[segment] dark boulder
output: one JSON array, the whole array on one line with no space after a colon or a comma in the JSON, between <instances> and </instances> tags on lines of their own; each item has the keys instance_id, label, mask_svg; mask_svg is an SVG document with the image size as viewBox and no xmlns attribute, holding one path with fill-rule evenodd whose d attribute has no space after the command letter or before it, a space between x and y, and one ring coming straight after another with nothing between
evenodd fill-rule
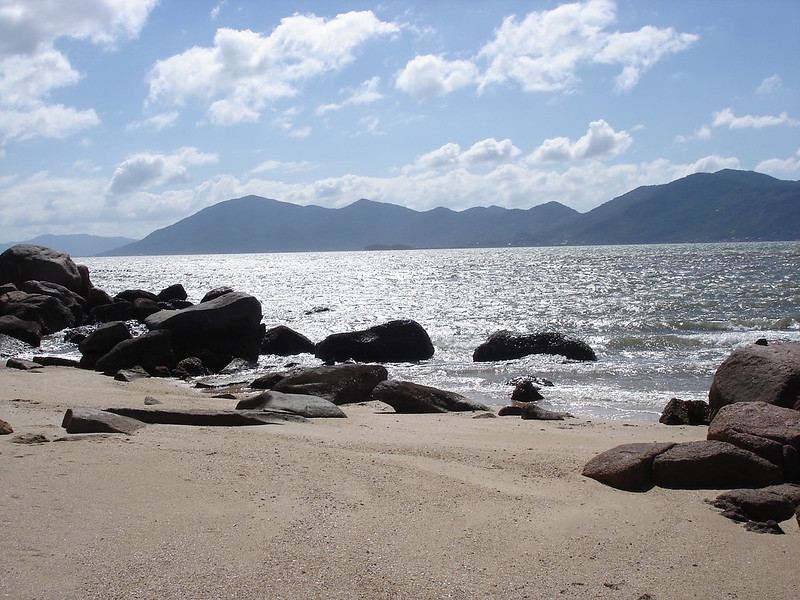
<instances>
[{"instance_id":1,"label":"dark boulder","mask_svg":"<svg viewBox=\"0 0 800 600\"><path fill-rule=\"evenodd\" d=\"M315 349L315 345L310 339L286 326L281 325L268 329L265 334L261 347L261 354L270 354L282 356L289 356L304 353L314 353Z\"/></svg>"},{"instance_id":2,"label":"dark boulder","mask_svg":"<svg viewBox=\"0 0 800 600\"><path fill-rule=\"evenodd\" d=\"M634 443L621 445L610 449L595 456L586 463L582 472L584 476L594 479L606 485L628 491L639 491L649 488L652 483L652 475L653 463L656 457L674 446L674 443Z\"/></svg>"},{"instance_id":3,"label":"dark boulder","mask_svg":"<svg viewBox=\"0 0 800 600\"><path fill-rule=\"evenodd\" d=\"M396 320L360 331L332 334L317 344L315 350L315 355L322 360L328 362L343 362L349 360L364 362L411 362L429 359L434 355L434 348L429 336L422 326L412 320Z\"/></svg>"},{"instance_id":4,"label":"dark boulder","mask_svg":"<svg viewBox=\"0 0 800 600\"><path fill-rule=\"evenodd\" d=\"M719 495L711 502L713 506L723 511L723 515L733 520L742 522L753 521L765 522L770 521L783 521L792 517L800 503L800 486L792 484L782 484L756 489L738 489L727 491Z\"/></svg>"},{"instance_id":5,"label":"dark boulder","mask_svg":"<svg viewBox=\"0 0 800 600\"><path fill-rule=\"evenodd\" d=\"M137 289L127 289L120 292L114 296L113 300L116 301L124 300L133 303L136 299L140 299L142 298L150 300L154 302L158 302L158 297L153 293L145 290Z\"/></svg>"},{"instance_id":6,"label":"dark boulder","mask_svg":"<svg viewBox=\"0 0 800 600\"><path fill-rule=\"evenodd\" d=\"M490 411L488 407L481 403L469 399L456 393L435 388L404 381L389 380L380 383L372 390L372 398L390 405L399 413L440 413L462 411Z\"/></svg>"},{"instance_id":7,"label":"dark boulder","mask_svg":"<svg viewBox=\"0 0 800 600\"><path fill-rule=\"evenodd\" d=\"M186 301L188 297L186 290L182 284L174 284L162 290L157 295L158 300L163 301Z\"/></svg>"},{"instance_id":8,"label":"dark boulder","mask_svg":"<svg viewBox=\"0 0 800 600\"><path fill-rule=\"evenodd\" d=\"M21 291L15 291L0 296L0 315L13 315L24 321L33 321L39 323L42 329L42 333L46 335L68 328L76 326L78 323L72 311L60 301L57 297L43 294L31 294Z\"/></svg>"},{"instance_id":9,"label":"dark boulder","mask_svg":"<svg viewBox=\"0 0 800 600\"><path fill-rule=\"evenodd\" d=\"M512 402L519 403L524 403L537 401L545 398L538 392L541 388L532 381L530 380L522 380L516 384L511 396Z\"/></svg>"},{"instance_id":10,"label":"dark boulder","mask_svg":"<svg viewBox=\"0 0 800 600\"><path fill-rule=\"evenodd\" d=\"M33 362L34 362L43 366L55 366L76 368L80 366L80 364L77 360L61 356L39 355L33 357Z\"/></svg>"},{"instance_id":11,"label":"dark boulder","mask_svg":"<svg viewBox=\"0 0 800 600\"><path fill-rule=\"evenodd\" d=\"M306 418L295 414L282 411L219 409L182 409L156 408L155 407L132 408L126 407L105 409L109 412L126 416L151 424L191 425L196 426L247 426L271 424L278 424L286 422L309 422Z\"/></svg>"},{"instance_id":12,"label":"dark boulder","mask_svg":"<svg viewBox=\"0 0 800 600\"><path fill-rule=\"evenodd\" d=\"M11 247L0 255L0 283L10 282L17 285L30 280L51 282L62 286L76 293L80 293L82 286L82 276L77 266L68 254L40 246L27 244L20 244Z\"/></svg>"},{"instance_id":13,"label":"dark boulder","mask_svg":"<svg viewBox=\"0 0 800 600\"><path fill-rule=\"evenodd\" d=\"M505 406L499 409L498 413L497 413L499 417L506 416L521 416L522 412L522 407L517 405L511 405L509 406Z\"/></svg>"},{"instance_id":14,"label":"dark boulder","mask_svg":"<svg viewBox=\"0 0 800 600\"><path fill-rule=\"evenodd\" d=\"M658 486L672 488L729 489L739 487L760 487L784 482L780 468L751 452L725 442L708 440L680 443L657 456L653 463L653 480Z\"/></svg>"},{"instance_id":15,"label":"dark boulder","mask_svg":"<svg viewBox=\"0 0 800 600\"><path fill-rule=\"evenodd\" d=\"M106 292L98 288L90 287L87 291L84 297L89 311L94 307L113 303L113 298Z\"/></svg>"},{"instance_id":16,"label":"dark boulder","mask_svg":"<svg viewBox=\"0 0 800 600\"><path fill-rule=\"evenodd\" d=\"M122 433L130 436L146 425L144 422L128 417L97 409L85 408L76 408L67 410L62 421L62 426L69 434L84 433Z\"/></svg>"},{"instance_id":17,"label":"dark boulder","mask_svg":"<svg viewBox=\"0 0 800 600\"><path fill-rule=\"evenodd\" d=\"M173 368L176 362L172 347L172 333L167 330L157 330L118 343L107 353L99 358L95 364L95 369L101 371L110 373L140 365L153 375L157 367Z\"/></svg>"},{"instance_id":18,"label":"dark boulder","mask_svg":"<svg viewBox=\"0 0 800 600\"><path fill-rule=\"evenodd\" d=\"M82 355L94 356L95 360L101 356L107 353L119 343L125 340L131 339L132 335L126 323L118 321L103 324L99 326L82 340L78 344L78 348Z\"/></svg>"},{"instance_id":19,"label":"dark boulder","mask_svg":"<svg viewBox=\"0 0 800 600\"><path fill-rule=\"evenodd\" d=\"M665 406L659 419L659 423L670 425L709 425L709 407L707 402L699 400L696 401L671 398Z\"/></svg>"},{"instance_id":20,"label":"dark boulder","mask_svg":"<svg viewBox=\"0 0 800 600\"><path fill-rule=\"evenodd\" d=\"M145 320L145 325L151 330L169 330L173 335L173 344L178 358L197 356L199 351L207 351L224 354L257 362L265 329L261 323L262 314L261 305L255 297L243 293L231 292L216 298L188 308L176 310L163 310L150 315Z\"/></svg>"},{"instance_id":21,"label":"dark boulder","mask_svg":"<svg viewBox=\"0 0 800 600\"><path fill-rule=\"evenodd\" d=\"M115 321L126 321L135 319L133 307L133 303L125 300L120 300L109 303L97 305L90 309L89 314L89 321L96 323L103 323Z\"/></svg>"},{"instance_id":22,"label":"dark boulder","mask_svg":"<svg viewBox=\"0 0 800 600\"><path fill-rule=\"evenodd\" d=\"M519 334L504 330L496 332L490 336L487 341L477 347L473 354L473 362L480 362L495 361L516 359L533 354L540 354L561 355L570 360L587 361L593 361L597 360L596 354L589 345L580 340L566 336L560 333L551 332L530 334Z\"/></svg>"},{"instance_id":23,"label":"dark boulder","mask_svg":"<svg viewBox=\"0 0 800 600\"><path fill-rule=\"evenodd\" d=\"M273 390L285 393L315 395L326 399L338 405L361 402L370 400L373 389L381 382L388 378L388 373L385 367L378 365L365 365L343 364L341 365L331 365L302 369L289 373L274 385Z\"/></svg>"},{"instance_id":24,"label":"dark boulder","mask_svg":"<svg viewBox=\"0 0 800 600\"><path fill-rule=\"evenodd\" d=\"M13 315L4 315L0 317L0 334L4 334L13 337L33 346L37 347L41 345L42 329L41 324L35 321L23 320Z\"/></svg>"},{"instance_id":25,"label":"dark boulder","mask_svg":"<svg viewBox=\"0 0 800 600\"><path fill-rule=\"evenodd\" d=\"M178 361L178 362L173 370L172 376L184 379L191 377L200 377L210 375L212 372L199 357L188 357Z\"/></svg>"},{"instance_id":26,"label":"dark boulder","mask_svg":"<svg viewBox=\"0 0 800 600\"><path fill-rule=\"evenodd\" d=\"M208 301L214 300L226 294L234 292L232 288L225 286L215 288L206 293L202 299L201 298L201 303L210 302Z\"/></svg>"},{"instance_id":27,"label":"dark boulder","mask_svg":"<svg viewBox=\"0 0 800 600\"><path fill-rule=\"evenodd\" d=\"M15 357L11 357L6 362L6 367L25 371L37 369L41 369L42 365L38 363L31 361Z\"/></svg>"},{"instance_id":28,"label":"dark boulder","mask_svg":"<svg viewBox=\"0 0 800 600\"><path fill-rule=\"evenodd\" d=\"M766 345L754 344L737 349L721 364L714 375L709 393L710 416L712 419L723 406L734 403L760 401L786 408L800 409L800 344L788 343Z\"/></svg>"},{"instance_id":29,"label":"dark boulder","mask_svg":"<svg viewBox=\"0 0 800 600\"><path fill-rule=\"evenodd\" d=\"M75 318L75 322L78 326L84 323L86 314L85 308L86 304L85 300L78 294L61 285L49 282L33 281L26 281L19 285L19 290L31 294L37 294L53 296L57 298L60 302L72 312Z\"/></svg>"},{"instance_id":30,"label":"dark boulder","mask_svg":"<svg viewBox=\"0 0 800 600\"><path fill-rule=\"evenodd\" d=\"M157 302L148 298L137 298L132 301L132 305L131 309L133 318L143 323L147 317L162 310L161 302Z\"/></svg>"},{"instance_id":31,"label":"dark boulder","mask_svg":"<svg viewBox=\"0 0 800 600\"><path fill-rule=\"evenodd\" d=\"M304 394L287 394L270 390L261 393L250 398L239 401L235 408L239 410L259 410L266 409L287 411L308 418L346 418L346 414L335 404L321 397Z\"/></svg>"}]
</instances>

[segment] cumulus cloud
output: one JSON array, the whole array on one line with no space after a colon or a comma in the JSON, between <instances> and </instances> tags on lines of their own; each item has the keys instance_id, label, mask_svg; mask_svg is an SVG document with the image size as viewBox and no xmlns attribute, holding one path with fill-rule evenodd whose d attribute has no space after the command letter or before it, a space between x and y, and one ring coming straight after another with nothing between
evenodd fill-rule
<instances>
[{"instance_id":1,"label":"cumulus cloud","mask_svg":"<svg viewBox=\"0 0 800 600\"><path fill-rule=\"evenodd\" d=\"M217 161L217 154L200 153L196 148L185 147L170 155L141 153L132 155L120 164L115 170L108 187L109 193L114 196L128 194L132 192L158 186L165 186L189 183L188 167Z\"/></svg>"},{"instance_id":2,"label":"cumulus cloud","mask_svg":"<svg viewBox=\"0 0 800 600\"><path fill-rule=\"evenodd\" d=\"M48 102L49 94L56 89L77 84L81 76L71 65L68 60L54 45L58 39L67 38L111 46L120 39L136 37L157 0L84 0L77 10L75 5L57 0L40 0L36 2L21 0L6 0L0 7L0 135L4 143L14 139L24 140L37 137L62 138L99 123L99 119L93 109L78 109Z\"/></svg>"},{"instance_id":3,"label":"cumulus cloud","mask_svg":"<svg viewBox=\"0 0 800 600\"><path fill-rule=\"evenodd\" d=\"M756 93L760 95L769 95L774 93L783 86L782 78L775 74L768 77L763 80L756 90Z\"/></svg>"},{"instance_id":4,"label":"cumulus cloud","mask_svg":"<svg viewBox=\"0 0 800 600\"><path fill-rule=\"evenodd\" d=\"M250 174L256 174L268 171L280 171L285 173L302 171L307 170L313 166L309 161L280 161L271 159L261 163L257 166L249 171Z\"/></svg>"},{"instance_id":5,"label":"cumulus cloud","mask_svg":"<svg viewBox=\"0 0 800 600\"><path fill-rule=\"evenodd\" d=\"M631 136L625 131L616 132L606 121L601 119L590 123L589 129L586 134L574 142L565 137L560 137L547 139L530 155L529 160L534 163L549 162L563 162L580 160L609 158L617 155L626 150L632 142Z\"/></svg>"},{"instance_id":6,"label":"cumulus cloud","mask_svg":"<svg viewBox=\"0 0 800 600\"><path fill-rule=\"evenodd\" d=\"M365 81L355 90L346 90L348 97L341 103L333 103L320 106L315 112L319 116L331 111L335 111L340 110L348 106L370 104L383 98L383 94L379 92L380 82L380 77L376 76L370 79Z\"/></svg>"},{"instance_id":7,"label":"cumulus cloud","mask_svg":"<svg viewBox=\"0 0 800 600\"><path fill-rule=\"evenodd\" d=\"M753 128L760 129L765 127L778 126L796 126L800 125L800 121L790 118L786 112L782 113L778 116L764 115L766 116L758 116L748 115L737 117L731 108L726 108L712 114L712 127L727 127L730 129L736 129Z\"/></svg>"},{"instance_id":8,"label":"cumulus cloud","mask_svg":"<svg viewBox=\"0 0 800 600\"><path fill-rule=\"evenodd\" d=\"M472 62L465 60L449 61L439 56L431 55L414 57L396 77L396 87L412 96L416 100L422 102L444 95L465 87L475 82L478 74L478 69Z\"/></svg>"},{"instance_id":9,"label":"cumulus cloud","mask_svg":"<svg viewBox=\"0 0 800 600\"><path fill-rule=\"evenodd\" d=\"M800 179L800 149L795 154L795 155L784 159L774 158L765 160L759 163L756 167L756 171L760 172L781 178L786 178L794 180Z\"/></svg>"},{"instance_id":10,"label":"cumulus cloud","mask_svg":"<svg viewBox=\"0 0 800 600\"><path fill-rule=\"evenodd\" d=\"M171 112L161 113L139 121L133 121L126 126L126 131L132 131L142 129L156 131L161 131L174 125L180 114L176 111L169 111Z\"/></svg>"},{"instance_id":11,"label":"cumulus cloud","mask_svg":"<svg viewBox=\"0 0 800 600\"><path fill-rule=\"evenodd\" d=\"M342 69L354 61L357 49L371 39L399 31L398 25L379 20L371 11L344 13L327 20L318 16L297 14L283 19L271 33L264 34L248 30L218 29L212 47L194 47L182 53L157 62L149 74L149 101L181 105L192 99L207 105L207 117L213 124L226 125L257 120L264 108L274 101L296 95L304 83L328 72Z\"/></svg>"},{"instance_id":12,"label":"cumulus cloud","mask_svg":"<svg viewBox=\"0 0 800 600\"><path fill-rule=\"evenodd\" d=\"M702 141L711 139L712 135L712 130L710 126L706 125L702 125L702 126L689 135L680 135L676 136L675 141L679 143L683 143L693 141Z\"/></svg>"},{"instance_id":13,"label":"cumulus cloud","mask_svg":"<svg viewBox=\"0 0 800 600\"><path fill-rule=\"evenodd\" d=\"M520 154L520 150L508 138L500 141L493 138L489 138L473 144L469 149L462 152L460 146L455 143L448 143L435 150L418 157L412 166L412 170L478 166L506 161Z\"/></svg>"}]
</instances>

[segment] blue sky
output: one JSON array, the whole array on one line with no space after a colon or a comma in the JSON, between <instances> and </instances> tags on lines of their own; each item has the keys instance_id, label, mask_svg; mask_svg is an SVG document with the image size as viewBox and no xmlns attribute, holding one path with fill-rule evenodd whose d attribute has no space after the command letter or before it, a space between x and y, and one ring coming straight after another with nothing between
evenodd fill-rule
<instances>
[{"instance_id":1,"label":"blue sky","mask_svg":"<svg viewBox=\"0 0 800 600\"><path fill-rule=\"evenodd\" d=\"M141 236L218 202L252 193L293 203L340 207L364 197L421 210L494 205L525 208L553 200L584 212L640 185L662 184L694 172L734 168L760 171L782 179L800 180L800 3L795 0L588 0L570 3L554 1L386 0L379 2L209 0L0 0L0 241L19 241L44 233Z\"/></svg>"}]
</instances>

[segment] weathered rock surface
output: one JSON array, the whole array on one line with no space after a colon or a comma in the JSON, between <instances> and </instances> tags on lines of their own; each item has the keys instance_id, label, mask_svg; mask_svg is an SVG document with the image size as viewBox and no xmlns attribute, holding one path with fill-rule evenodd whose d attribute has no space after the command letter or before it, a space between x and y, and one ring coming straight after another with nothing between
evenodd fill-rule
<instances>
[{"instance_id":1,"label":"weathered rock surface","mask_svg":"<svg viewBox=\"0 0 800 600\"><path fill-rule=\"evenodd\" d=\"M121 407L123 408L108 408L107 411L142 421L151 424L163 424L205 426L244 426L270 424L277 424L289 421L294 422L309 422L305 417L291 413L274 410L246 410L224 409L217 410L191 409L176 409L145 407L137 408Z\"/></svg>"},{"instance_id":2,"label":"weathered rock surface","mask_svg":"<svg viewBox=\"0 0 800 600\"><path fill-rule=\"evenodd\" d=\"M67 410L62 421L62 427L66 429L67 433L122 433L130 436L147 424L142 421L125 416L102 410L89 408L72 408Z\"/></svg>"},{"instance_id":3,"label":"weathered rock surface","mask_svg":"<svg viewBox=\"0 0 800 600\"><path fill-rule=\"evenodd\" d=\"M651 486L652 478L653 463L656 457L674 446L674 443L657 443L635 443L621 445L610 449L594 457L587 462L582 472L584 476L594 479L606 485L628 491L641 491Z\"/></svg>"},{"instance_id":4,"label":"weathered rock surface","mask_svg":"<svg viewBox=\"0 0 800 600\"><path fill-rule=\"evenodd\" d=\"M123 341L132 339L132 335L128 327L124 322L118 321L114 321L101 325L78 343L78 348L82 355L82 364L88 368L93 368L99 358L111 351L116 345Z\"/></svg>"},{"instance_id":5,"label":"weathered rock surface","mask_svg":"<svg viewBox=\"0 0 800 600\"><path fill-rule=\"evenodd\" d=\"M43 334L50 334L79 324L73 312L55 296L43 294L31 294L21 291L14 291L0 296L0 314L15 316L24 321L33 321L40 324Z\"/></svg>"},{"instance_id":6,"label":"weathered rock surface","mask_svg":"<svg viewBox=\"0 0 800 600\"><path fill-rule=\"evenodd\" d=\"M30 244L19 244L8 249L0 255L0 283L10 282L18 286L28 280L51 282L62 286L76 293L80 293L82 285L82 278L77 266L68 254L44 247Z\"/></svg>"},{"instance_id":7,"label":"weathered rock surface","mask_svg":"<svg viewBox=\"0 0 800 600\"><path fill-rule=\"evenodd\" d=\"M659 419L659 423L670 425L709 425L709 408L708 403L700 400L683 400L676 398L671 398L665 406Z\"/></svg>"},{"instance_id":8,"label":"weathered rock surface","mask_svg":"<svg viewBox=\"0 0 800 600\"><path fill-rule=\"evenodd\" d=\"M800 486L788 483L756 489L737 489L724 492L718 496L712 501L712 505L721 510L723 515L735 521L781 521L791 518L800 504Z\"/></svg>"},{"instance_id":9,"label":"weathered rock surface","mask_svg":"<svg viewBox=\"0 0 800 600\"><path fill-rule=\"evenodd\" d=\"M800 344L787 343L766 345L754 344L735 350L718 368L713 378L709 394L710 415L712 419L723 406L739 402L761 401L778 406L800 410Z\"/></svg>"},{"instance_id":10,"label":"weathered rock surface","mask_svg":"<svg viewBox=\"0 0 800 600\"><path fill-rule=\"evenodd\" d=\"M391 406L399 413L437 413L467 411L490 411L486 405L469 399L456 393L435 388L404 381L389 380L380 383L372 390L372 397Z\"/></svg>"},{"instance_id":11,"label":"weathered rock surface","mask_svg":"<svg viewBox=\"0 0 800 600\"><path fill-rule=\"evenodd\" d=\"M167 330L158 330L149 332L131 339L125 340L115 345L110 351L99 358L95 364L95 369L105 372L114 372L124 369L129 369L135 366L141 366L151 373L159 366L174 367L176 362L175 356L172 349L172 333Z\"/></svg>"},{"instance_id":12,"label":"weathered rock surface","mask_svg":"<svg viewBox=\"0 0 800 600\"><path fill-rule=\"evenodd\" d=\"M524 420L562 420L573 417L570 413L557 411L553 411L542 408L534 403L526 403L521 405L521 418Z\"/></svg>"},{"instance_id":13,"label":"weathered rock surface","mask_svg":"<svg viewBox=\"0 0 800 600\"><path fill-rule=\"evenodd\" d=\"M33 346L37 347L41 345L42 329L41 324L36 321L19 319L19 317L12 315L2 315L0 318L0 333L13 337Z\"/></svg>"},{"instance_id":14,"label":"weathered rock surface","mask_svg":"<svg viewBox=\"0 0 800 600\"><path fill-rule=\"evenodd\" d=\"M0 420L0 435L8 435L12 433L13 433L13 427L7 422L1 419Z\"/></svg>"},{"instance_id":15,"label":"weathered rock surface","mask_svg":"<svg viewBox=\"0 0 800 600\"><path fill-rule=\"evenodd\" d=\"M739 487L760 487L784 482L781 471L777 466L755 454L728 443L714 440L679 443L656 457L653 463L653 482L662 487L674 488L727 489Z\"/></svg>"},{"instance_id":16,"label":"weathered rock surface","mask_svg":"<svg viewBox=\"0 0 800 600\"><path fill-rule=\"evenodd\" d=\"M235 408L239 410L258 410L267 409L287 411L308 418L346 418L346 414L334 403L321 397L304 394L287 394L270 390L261 393L250 398L239 401Z\"/></svg>"},{"instance_id":17,"label":"weathered rock surface","mask_svg":"<svg viewBox=\"0 0 800 600\"><path fill-rule=\"evenodd\" d=\"M365 365L344 364L340 365L328 365L298 370L288 374L274 385L271 389L285 393L304 394L319 396L328 400L338 405L361 402L370 400L373 389L381 382L388 378L388 373L385 367L378 365Z\"/></svg>"},{"instance_id":18,"label":"weathered rock surface","mask_svg":"<svg viewBox=\"0 0 800 600\"><path fill-rule=\"evenodd\" d=\"M800 411L784 408L763 402L742 402L723 406L717 413L709 427L707 437L711 440L718 440L730 443L761 456L781 468L787 481L800 482Z\"/></svg>"},{"instance_id":19,"label":"weathered rock surface","mask_svg":"<svg viewBox=\"0 0 800 600\"><path fill-rule=\"evenodd\" d=\"M412 320L396 320L360 331L332 334L317 344L315 350L315 355L322 360L328 362L343 362L349 360L364 362L412 362L430 359L434 354L434 348L428 334L421 325Z\"/></svg>"},{"instance_id":20,"label":"weathered rock surface","mask_svg":"<svg viewBox=\"0 0 800 600\"><path fill-rule=\"evenodd\" d=\"M314 353L315 349L315 344L310 339L286 326L281 325L268 329L265 334L261 346L261 354L272 354L282 356L288 356L305 353Z\"/></svg>"},{"instance_id":21,"label":"weathered rock surface","mask_svg":"<svg viewBox=\"0 0 800 600\"><path fill-rule=\"evenodd\" d=\"M510 360L533 354L543 354L560 355L572 360L585 361L593 361L597 360L596 354L589 345L582 341L559 333L552 332L529 334L519 334L504 330L492 334L487 341L477 347L473 354L473 362L480 362Z\"/></svg>"}]
</instances>

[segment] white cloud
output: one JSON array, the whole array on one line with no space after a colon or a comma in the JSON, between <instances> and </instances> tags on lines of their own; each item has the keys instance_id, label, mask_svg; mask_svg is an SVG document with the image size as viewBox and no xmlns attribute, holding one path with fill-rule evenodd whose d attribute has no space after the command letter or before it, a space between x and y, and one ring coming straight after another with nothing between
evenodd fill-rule
<instances>
[{"instance_id":1,"label":"white cloud","mask_svg":"<svg viewBox=\"0 0 800 600\"><path fill-rule=\"evenodd\" d=\"M174 125L180 114L176 111L169 111L171 112L161 113L140 121L133 121L126 126L126 131L132 131L142 129L157 131L161 131Z\"/></svg>"},{"instance_id":2,"label":"white cloud","mask_svg":"<svg viewBox=\"0 0 800 600\"><path fill-rule=\"evenodd\" d=\"M783 86L782 78L775 74L764 79L756 90L756 93L760 95L769 95L774 93Z\"/></svg>"},{"instance_id":3,"label":"white cloud","mask_svg":"<svg viewBox=\"0 0 800 600\"><path fill-rule=\"evenodd\" d=\"M435 55L415 56L396 77L396 87L412 96L416 100L422 102L430 100L435 97L444 95L465 87L475 82L478 72L477 68L472 62L464 60L449 61Z\"/></svg>"},{"instance_id":4,"label":"white cloud","mask_svg":"<svg viewBox=\"0 0 800 600\"><path fill-rule=\"evenodd\" d=\"M758 129L773 126L796 126L800 125L800 121L790 118L786 112L783 113L778 116L758 116L748 115L737 117L729 107L712 114L713 119L712 124L713 127L723 127L727 126L730 129L754 128Z\"/></svg>"},{"instance_id":5,"label":"white cloud","mask_svg":"<svg viewBox=\"0 0 800 600\"><path fill-rule=\"evenodd\" d=\"M250 174L255 174L268 171L295 172L307 170L313 166L309 161L288 161L268 160L261 163L257 166L249 171Z\"/></svg>"},{"instance_id":6,"label":"white cloud","mask_svg":"<svg viewBox=\"0 0 800 600\"><path fill-rule=\"evenodd\" d=\"M76 84L81 76L54 45L59 38L84 40L97 44L111 45L119 39L137 36L156 0L85 0L79 4L50 0L27 1L7 0L0 7L0 135L4 143L14 139L26 140L37 137L62 138L99 123L99 119L92 109L80 109L48 103L48 96L55 89Z\"/></svg>"},{"instance_id":7,"label":"white cloud","mask_svg":"<svg viewBox=\"0 0 800 600\"><path fill-rule=\"evenodd\" d=\"M214 7L211 11L209 17L210 15L211 20L215 20L218 18L222 8L226 5L228 0L220 0Z\"/></svg>"},{"instance_id":8,"label":"white cloud","mask_svg":"<svg viewBox=\"0 0 800 600\"><path fill-rule=\"evenodd\" d=\"M586 134L573 143L570 139L565 137L551 138L546 140L530 155L529 160L534 163L555 161L562 162L592 159L610 158L619 154L627 149L632 142L631 136L625 131L616 132L606 121L601 119L590 123L589 129Z\"/></svg>"},{"instance_id":9,"label":"white cloud","mask_svg":"<svg viewBox=\"0 0 800 600\"><path fill-rule=\"evenodd\" d=\"M683 143L693 141L702 141L711 139L712 135L712 130L710 126L706 125L702 125L701 127L696 130L690 135L685 136L681 135L676 136L675 141L679 143Z\"/></svg>"},{"instance_id":10,"label":"white cloud","mask_svg":"<svg viewBox=\"0 0 800 600\"><path fill-rule=\"evenodd\" d=\"M380 81L380 77L376 76L370 79L365 81L355 90L347 90L348 96L343 102L327 104L319 107L315 111L318 116L327 112L339 110L348 106L370 104L385 97L379 91Z\"/></svg>"},{"instance_id":11,"label":"white cloud","mask_svg":"<svg viewBox=\"0 0 800 600\"><path fill-rule=\"evenodd\" d=\"M761 162L756 166L756 171L771 175L776 177L794 180L800 179L800 149L793 156L785 159L772 158Z\"/></svg>"},{"instance_id":12,"label":"white cloud","mask_svg":"<svg viewBox=\"0 0 800 600\"><path fill-rule=\"evenodd\" d=\"M268 35L247 30L217 29L213 47L194 47L185 52L157 62L149 74L149 101L181 105L192 99L208 105L207 117L213 124L226 125L257 120L264 108L274 101L296 95L305 82L328 72L342 69L354 61L356 50L370 39L400 30L395 24L380 21L371 11L343 13L329 20L312 15L295 15L282 19L279 25Z\"/></svg>"},{"instance_id":13,"label":"white cloud","mask_svg":"<svg viewBox=\"0 0 800 600\"><path fill-rule=\"evenodd\" d=\"M166 186L189 183L188 167L217 161L217 154L202 153L191 147L185 147L170 155L141 153L132 155L120 164L115 170L108 187L110 195L122 195L157 186Z\"/></svg>"},{"instance_id":14,"label":"white cloud","mask_svg":"<svg viewBox=\"0 0 800 600\"><path fill-rule=\"evenodd\" d=\"M520 154L520 150L508 139L498 141L492 137L473 144L469 149L462 152L460 146L455 143L448 143L435 150L418 157L411 167L406 168L406 171L413 170L479 166L507 161Z\"/></svg>"}]
</instances>

